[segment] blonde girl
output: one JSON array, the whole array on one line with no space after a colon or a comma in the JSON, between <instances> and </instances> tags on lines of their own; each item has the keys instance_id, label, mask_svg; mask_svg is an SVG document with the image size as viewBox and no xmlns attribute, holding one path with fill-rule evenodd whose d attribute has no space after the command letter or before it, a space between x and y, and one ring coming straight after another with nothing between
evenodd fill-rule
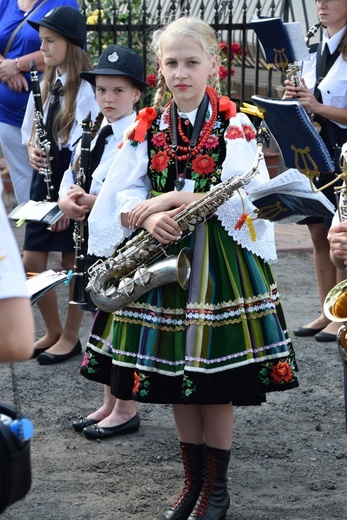
<instances>
[{"instance_id":1,"label":"blonde girl","mask_svg":"<svg viewBox=\"0 0 347 520\"><path fill-rule=\"evenodd\" d=\"M90 215L90 251L108 253L134 229L144 228L161 244L169 244L167 254L176 256L186 246L193 252L189 290L185 291L176 283L155 287L137 300L115 312L111 332L102 328L95 319L89 342L96 345L105 337L111 338L113 349L111 391L118 398L160 404L171 403L183 460L184 476L183 490L172 506L158 515L155 520L189 519L220 520L225 518L230 503L227 474L231 451L234 405L259 405L266 400L266 392L290 389L297 386L296 367L292 345L288 336L277 289L269 264L276 259L272 225L259 220L254 222L256 240L252 240L248 226L235 229L243 212L254 216L253 207L244 191L223 204L214 216L179 241L181 229L174 217L190 203L197 201L219 183L232 176L238 176L249 170L256 152L255 130L247 117L237 113L234 103L220 94L218 78L218 44L214 30L203 21L193 18L180 18L154 34L153 42L159 65L158 86L153 107L140 112L138 126L132 131L114 163ZM129 210L124 203L125 192L144 176L150 180L152 196ZM263 164L251 184L255 185L269 179L266 168ZM101 213L108 213L110 220L108 226L100 221ZM163 107L166 91L171 92L172 100ZM190 143L197 130L197 143ZM103 246L106 234L108 238L107 248Z\"/></svg>"}]
</instances>

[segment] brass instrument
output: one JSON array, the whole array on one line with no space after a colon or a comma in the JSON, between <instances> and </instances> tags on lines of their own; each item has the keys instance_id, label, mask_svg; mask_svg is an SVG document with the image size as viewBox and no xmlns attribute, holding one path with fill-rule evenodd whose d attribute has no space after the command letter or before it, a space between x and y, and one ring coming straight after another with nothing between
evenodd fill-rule
<instances>
[{"instance_id":1,"label":"brass instrument","mask_svg":"<svg viewBox=\"0 0 347 520\"><path fill-rule=\"evenodd\" d=\"M301 62L296 61L293 63L289 64L285 73L286 78L290 81L291 85L295 87L299 87L303 86L301 79L301 74L302 66ZM310 38L314 36L320 27L321 25L321 21L311 27L307 33L305 37L305 43L308 45ZM320 131L320 124L313 122L313 115L310 111L306 110L313 124L318 132Z\"/></svg>"},{"instance_id":2,"label":"brass instrument","mask_svg":"<svg viewBox=\"0 0 347 520\"><path fill-rule=\"evenodd\" d=\"M166 255L165 250L170 244L160 244L148 231L142 230L123 247L118 250L115 256L104 261L98 260L88 271L90 278L86 291L90 292L91 298L96 306L100 309L108 312L113 312L135 300L152 289L176 280L184 289L188 289L191 268L190 261L190 252L189 248L184 248L177 257ZM217 209L232 196L236 191L249 183L258 172L260 162L263 158L262 148L265 142L269 137L265 126L261 125L257 133L257 151L251 168L243 176L230 178L217 185L200 199L190 204L174 218L182 230L179 241L191 234L197 227L213 216ZM166 256L164 260L155 262L159 257Z\"/></svg>"},{"instance_id":3,"label":"brass instrument","mask_svg":"<svg viewBox=\"0 0 347 520\"><path fill-rule=\"evenodd\" d=\"M337 334L337 342L340 355L345 369L347 369L347 285L347 280L344 280L333 287L329 292L324 301L323 309L326 316L333 322L339 322L343 324L340 328ZM342 170L342 174L338 177L342 177L344 181L342 185L334 188L338 197L339 195L338 213L341 222L347 222L347 216L347 142L342 147L341 152L340 163Z\"/></svg>"},{"instance_id":4,"label":"brass instrument","mask_svg":"<svg viewBox=\"0 0 347 520\"><path fill-rule=\"evenodd\" d=\"M74 271L75 282L73 292L73 299L68 303L82 305L89 301L86 299L85 288L88 282L88 277L85 268L85 257L87 246L87 220L85 219L82 221L75 221L73 234L75 254ZM76 176L76 184L86 191L87 179L89 174L90 160L91 128L92 127L91 114L89 111L82 123L81 154L78 172Z\"/></svg>"},{"instance_id":5,"label":"brass instrument","mask_svg":"<svg viewBox=\"0 0 347 520\"><path fill-rule=\"evenodd\" d=\"M47 137L47 130L44 121L44 117L41 93L40 85L37 71L35 61L31 59L30 66L30 75L33 94L35 111L34 112L34 117L36 133L40 149L45 152L46 166L40 168L39 173L44 175L47 189L46 201L51 201L52 197L51 197L54 188L52 184L52 172L50 154L51 144Z\"/></svg>"}]
</instances>

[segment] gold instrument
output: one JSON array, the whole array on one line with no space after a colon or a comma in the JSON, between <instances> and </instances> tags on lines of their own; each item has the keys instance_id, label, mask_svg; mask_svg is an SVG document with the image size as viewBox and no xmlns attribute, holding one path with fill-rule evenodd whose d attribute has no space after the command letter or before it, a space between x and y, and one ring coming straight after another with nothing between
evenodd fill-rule
<instances>
[{"instance_id":1,"label":"gold instrument","mask_svg":"<svg viewBox=\"0 0 347 520\"><path fill-rule=\"evenodd\" d=\"M41 93L40 85L37 71L35 61L31 59L30 66L30 75L34 101L34 114L35 128L39 146L41 150L45 152L46 166L40 168L39 173L44 175L47 189L47 195L46 200L50 202L52 198L51 196L54 188L52 184L52 172L50 154L51 144L47 137L47 130L44 121L44 117Z\"/></svg>"},{"instance_id":2,"label":"gold instrument","mask_svg":"<svg viewBox=\"0 0 347 520\"><path fill-rule=\"evenodd\" d=\"M347 369L347 280L344 280L333 287L329 292L324 301L323 309L326 316L333 322L339 322L343 324L340 328L337 334L337 341L340 355L345 369ZM347 142L342 147L340 161L342 172L339 177L342 177L344 181L342 185L335 188L335 192L339 197L338 210L340 221L345 223L347 219Z\"/></svg>"},{"instance_id":3,"label":"gold instrument","mask_svg":"<svg viewBox=\"0 0 347 520\"><path fill-rule=\"evenodd\" d=\"M165 250L170 244L160 244L148 231L142 230L123 247L118 250L115 256L104 261L100 260L93 265L88 271L90 278L86 291L90 292L91 299L99 309L109 312L113 312L128 304L154 288L176 281L185 289L188 289L191 268L190 259L191 251L185 247L177 257L166 255ZM241 176L228 179L217 185L200 199L190 204L174 218L182 230L179 241L191 234L197 227L213 216L217 209L232 196L236 191L249 183L258 172L260 162L263 158L262 148L265 142L269 137L265 125L261 125L257 133L257 150L251 169ZM154 261L163 256L167 257L163 260L158 262Z\"/></svg>"},{"instance_id":4,"label":"gold instrument","mask_svg":"<svg viewBox=\"0 0 347 520\"><path fill-rule=\"evenodd\" d=\"M88 302L86 298L85 290L88 280L87 273L85 269L85 257L87 246L87 219L80 221L75 221L73 234L75 254L74 271L73 275L75 278L72 301L68 302L74 304L84 304ZM91 131L92 124L91 117L91 112L88 113L82 123L81 154L78 172L76 176L76 184L85 190L87 185L87 179L89 175L90 157Z\"/></svg>"}]
</instances>

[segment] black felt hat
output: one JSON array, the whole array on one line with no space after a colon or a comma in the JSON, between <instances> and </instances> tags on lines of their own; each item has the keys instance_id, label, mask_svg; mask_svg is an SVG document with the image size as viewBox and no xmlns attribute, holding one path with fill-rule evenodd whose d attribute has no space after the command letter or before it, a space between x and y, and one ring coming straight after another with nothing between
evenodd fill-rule
<instances>
[{"instance_id":1,"label":"black felt hat","mask_svg":"<svg viewBox=\"0 0 347 520\"><path fill-rule=\"evenodd\" d=\"M49 11L39 22L35 22L28 20L28 23L39 32L40 25L58 33L63 36L69 41L83 49L86 43L86 23L84 18L78 10L70 6L60 6Z\"/></svg>"},{"instance_id":2,"label":"black felt hat","mask_svg":"<svg viewBox=\"0 0 347 520\"><path fill-rule=\"evenodd\" d=\"M97 75L113 75L111 76L121 75L129 77L138 88L143 91L147 85L143 80L143 63L141 57L134 51L126 47L125 47L114 44L110 45L100 56L96 68L92 71L81 72L80 77L92 84L95 85L95 80Z\"/></svg>"}]
</instances>

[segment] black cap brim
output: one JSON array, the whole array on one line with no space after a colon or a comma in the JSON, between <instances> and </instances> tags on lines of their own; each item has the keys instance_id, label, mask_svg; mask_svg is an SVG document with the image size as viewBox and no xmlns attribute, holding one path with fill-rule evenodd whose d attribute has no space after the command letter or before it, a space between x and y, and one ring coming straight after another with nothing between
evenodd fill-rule
<instances>
[{"instance_id":1,"label":"black cap brim","mask_svg":"<svg viewBox=\"0 0 347 520\"><path fill-rule=\"evenodd\" d=\"M123 76L127 77L132 80L134 84L141 92L148 86L145 82L140 80L136 77L113 68L106 68L102 69L98 69L91 71L80 72L80 77L95 86L96 76L100 75L111 76Z\"/></svg>"}]
</instances>

